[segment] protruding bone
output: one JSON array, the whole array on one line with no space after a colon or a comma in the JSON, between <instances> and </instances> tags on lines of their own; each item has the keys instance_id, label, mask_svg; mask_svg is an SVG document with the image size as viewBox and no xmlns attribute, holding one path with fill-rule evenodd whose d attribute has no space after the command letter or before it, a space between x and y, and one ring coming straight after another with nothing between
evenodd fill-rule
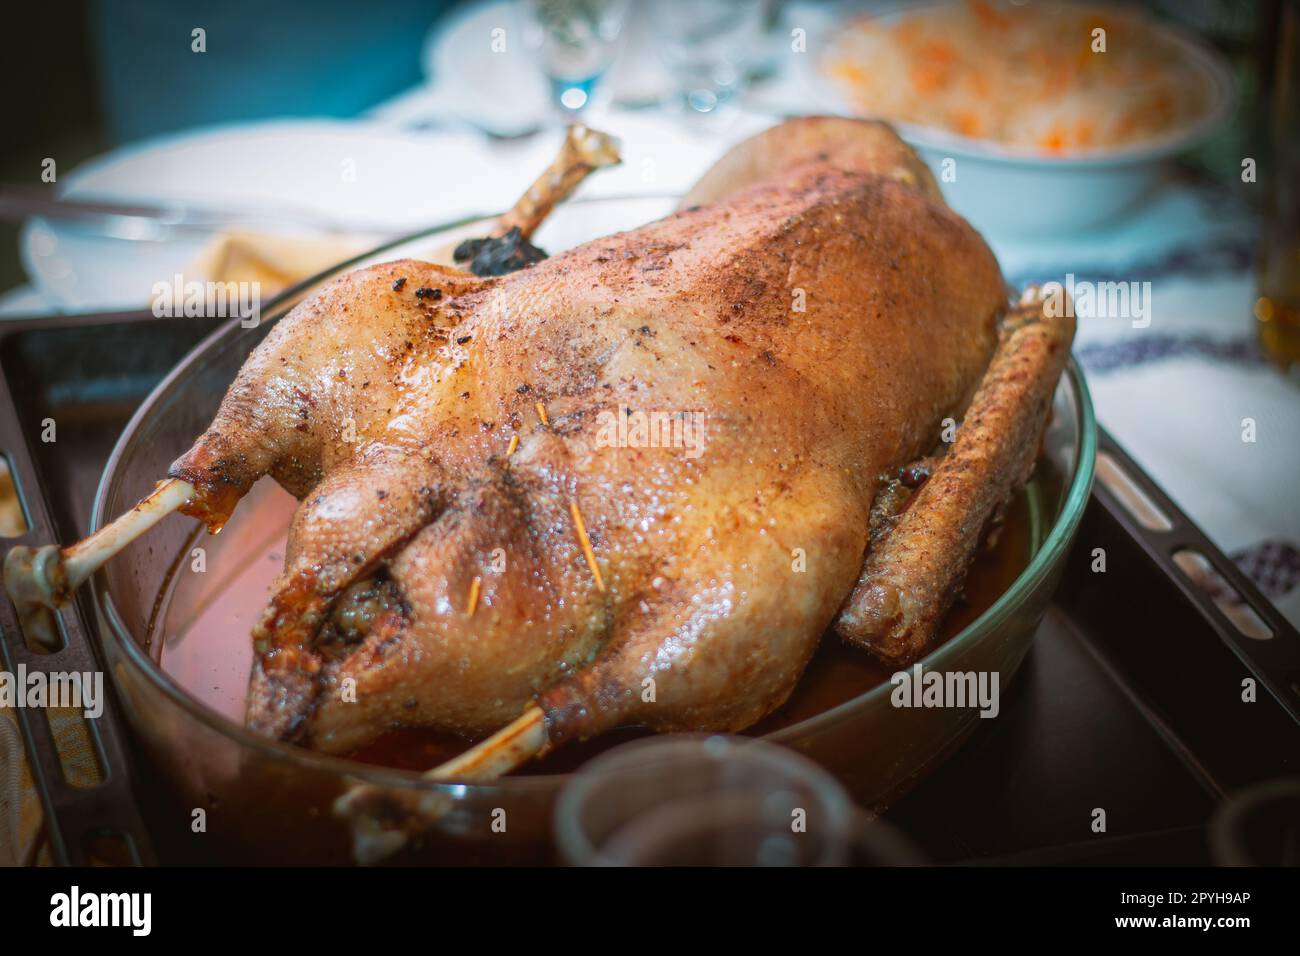
<instances>
[{"instance_id":1,"label":"protruding bone","mask_svg":"<svg viewBox=\"0 0 1300 956\"><path fill-rule=\"evenodd\" d=\"M571 125L568 130L560 151L547 169L533 183L510 210L499 219L488 236L464 240L452 250L452 260L478 276L493 276L515 271L545 258L547 254L530 243L530 237L555 207L569 196L592 171L620 162L617 140L607 134L579 125Z\"/></svg>"},{"instance_id":2,"label":"protruding bone","mask_svg":"<svg viewBox=\"0 0 1300 956\"><path fill-rule=\"evenodd\" d=\"M163 518L188 502L195 492L193 485L178 479L167 479L157 484L154 491L129 511L80 542L62 550L55 544L36 549L17 545L6 555L3 574L6 591L14 604L28 640L50 647L57 646L57 636L53 610L69 601L76 589L100 567Z\"/></svg>"},{"instance_id":3,"label":"protruding bone","mask_svg":"<svg viewBox=\"0 0 1300 956\"><path fill-rule=\"evenodd\" d=\"M475 780L491 779L505 774L544 751L547 741L543 711L532 705L518 718L504 728L459 756L427 772L424 776L429 779L448 780L464 779Z\"/></svg>"},{"instance_id":4,"label":"protruding bone","mask_svg":"<svg viewBox=\"0 0 1300 956\"><path fill-rule=\"evenodd\" d=\"M334 805L335 814L350 821L353 831L355 860L364 864L376 863L401 849L410 836L430 826L452 809L454 803L441 793L388 789L362 784L353 787L337 799ZM454 781L484 781L502 776L545 751L547 743L544 715L540 708L531 705L521 716L504 728L459 756L425 773L424 779Z\"/></svg>"},{"instance_id":5,"label":"protruding bone","mask_svg":"<svg viewBox=\"0 0 1300 956\"><path fill-rule=\"evenodd\" d=\"M502 236L517 227L524 238L530 238L556 205L568 198L581 182L594 170L620 163L619 143L615 138L605 133L576 124L569 127L560 151L549 167L536 179L511 210L502 216L493 232L493 236Z\"/></svg>"}]
</instances>

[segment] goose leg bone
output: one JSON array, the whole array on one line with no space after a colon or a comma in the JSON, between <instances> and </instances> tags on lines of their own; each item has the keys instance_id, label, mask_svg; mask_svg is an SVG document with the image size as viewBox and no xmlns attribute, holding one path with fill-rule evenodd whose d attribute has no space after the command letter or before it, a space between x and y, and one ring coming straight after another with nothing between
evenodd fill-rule
<instances>
[{"instance_id":1,"label":"goose leg bone","mask_svg":"<svg viewBox=\"0 0 1300 956\"><path fill-rule=\"evenodd\" d=\"M550 165L523 194L511 210L501 217L489 236L464 240L452 250L452 261L479 276L502 275L547 257L545 253L530 242L532 235L556 206L567 198L593 171L621 162L617 140L607 134L576 124L569 127L560 151Z\"/></svg>"},{"instance_id":2,"label":"goose leg bone","mask_svg":"<svg viewBox=\"0 0 1300 956\"><path fill-rule=\"evenodd\" d=\"M178 479L167 479L157 484L156 489L130 510L82 541L61 550L56 544L39 547L16 546L6 555L3 572L5 589L14 605L27 638L46 647L56 647L57 639L54 610L68 602L77 588L105 563L162 519L188 502L195 493L193 485Z\"/></svg>"},{"instance_id":3,"label":"goose leg bone","mask_svg":"<svg viewBox=\"0 0 1300 956\"><path fill-rule=\"evenodd\" d=\"M452 809L453 802L440 792L386 789L367 784L357 784L339 797L334 804L334 814L349 821L353 831L353 853L358 863L376 863L401 849L410 835L425 829ZM531 705L518 719L461 755L425 773L424 779L456 782L489 780L502 776L545 751L548 743L543 710Z\"/></svg>"}]
</instances>

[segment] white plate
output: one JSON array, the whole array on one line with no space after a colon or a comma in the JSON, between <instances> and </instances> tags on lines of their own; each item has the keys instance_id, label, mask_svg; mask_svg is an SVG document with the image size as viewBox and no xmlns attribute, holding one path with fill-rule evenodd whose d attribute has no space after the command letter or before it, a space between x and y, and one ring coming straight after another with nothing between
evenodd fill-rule
<instances>
[{"instance_id":1,"label":"white plate","mask_svg":"<svg viewBox=\"0 0 1300 956\"><path fill-rule=\"evenodd\" d=\"M480 165L486 148L478 136L440 134L436 139L401 136L380 127L353 122L310 120L223 126L168 136L119 149L60 177L61 195L142 202L187 201L211 207L256 208L258 203L309 210L336 220L391 223L394 236L460 215L492 210L503 191L522 190L529 178L526 169L503 181L466 181L462 172ZM115 239L89 233L72 223L38 218L28 221L20 235L20 253L31 281L50 302L66 312L140 308L150 302L152 285L180 273L201 280L189 270L208 239L200 234L178 234L164 242Z\"/></svg>"},{"instance_id":2,"label":"white plate","mask_svg":"<svg viewBox=\"0 0 1300 956\"><path fill-rule=\"evenodd\" d=\"M526 133L551 114L546 80L523 43L520 12L512 2L491 2L460 7L434 25L424 43L421 59L425 74L435 82L436 95L428 101L428 120L431 124L451 117L501 136L513 136ZM493 44L504 41L505 49L494 53Z\"/></svg>"}]
</instances>

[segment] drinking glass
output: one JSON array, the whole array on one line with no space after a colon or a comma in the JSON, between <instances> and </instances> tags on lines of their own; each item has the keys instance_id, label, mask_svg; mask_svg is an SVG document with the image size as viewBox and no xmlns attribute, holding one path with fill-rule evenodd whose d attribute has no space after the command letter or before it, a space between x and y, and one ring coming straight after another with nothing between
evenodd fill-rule
<instances>
[{"instance_id":1,"label":"drinking glass","mask_svg":"<svg viewBox=\"0 0 1300 956\"><path fill-rule=\"evenodd\" d=\"M549 83L552 103L567 120L575 117L591 104L601 80L615 57L622 28L628 9L628 0L525 0L525 44L536 52L541 68Z\"/></svg>"},{"instance_id":2,"label":"drinking glass","mask_svg":"<svg viewBox=\"0 0 1300 956\"><path fill-rule=\"evenodd\" d=\"M687 110L698 113L711 113L738 95L751 66L761 54L768 6L766 0L655 0L653 5L654 23L662 38L664 59L672 75L677 78L680 96Z\"/></svg>"},{"instance_id":3,"label":"drinking glass","mask_svg":"<svg viewBox=\"0 0 1300 956\"><path fill-rule=\"evenodd\" d=\"M556 843L565 861L575 865L612 866L836 866L864 856L875 863L915 863L915 853L890 827L857 811L844 789L822 768L791 750L750 738L718 735L685 735L641 740L619 747L586 764L562 792L555 811Z\"/></svg>"}]
</instances>

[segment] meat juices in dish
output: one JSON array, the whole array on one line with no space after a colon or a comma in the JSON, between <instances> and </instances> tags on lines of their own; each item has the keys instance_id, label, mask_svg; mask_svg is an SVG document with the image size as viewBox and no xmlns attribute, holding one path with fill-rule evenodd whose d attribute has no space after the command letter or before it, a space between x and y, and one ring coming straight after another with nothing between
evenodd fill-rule
<instances>
[{"instance_id":1,"label":"meat juices in dish","mask_svg":"<svg viewBox=\"0 0 1300 956\"><path fill-rule=\"evenodd\" d=\"M1073 331L1069 319L1046 317L1035 300L1006 324L1006 290L994 257L974 229L946 208L926 168L886 125L814 117L785 123L736 148L690 194L673 217L593 242L503 277L483 278L407 259L349 273L281 320L243 366L210 428L170 471L199 489L185 512L216 521L265 473L302 500L292 524L284 571L260 626L247 722L259 731L329 752L348 752L396 725L427 725L473 736L501 727L535 701L544 713L547 746L633 722L658 730L742 730L785 701L827 627L895 662L922 653L974 552L980 531L1030 468ZM671 447L602 447L597 438L600 413L623 408L702 414L708 441L697 457ZM960 419L979 388L983 401L909 507L870 550L872 507L892 476L935 449L945 418ZM872 565L877 552L899 556L885 569ZM354 682L356 703L342 700L344 681Z\"/></svg>"}]
</instances>

